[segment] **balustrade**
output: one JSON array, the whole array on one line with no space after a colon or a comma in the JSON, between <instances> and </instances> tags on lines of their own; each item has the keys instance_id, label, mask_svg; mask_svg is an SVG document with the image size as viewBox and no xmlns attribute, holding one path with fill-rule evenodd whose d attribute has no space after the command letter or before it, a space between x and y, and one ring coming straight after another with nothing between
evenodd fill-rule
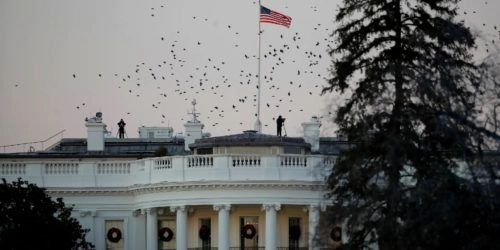
<instances>
[{"instance_id":1,"label":"balustrade","mask_svg":"<svg viewBox=\"0 0 500 250\"><path fill-rule=\"evenodd\" d=\"M188 164L188 168L198 168L209 167L213 167L213 156L188 156L187 158Z\"/></svg>"},{"instance_id":2,"label":"balustrade","mask_svg":"<svg viewBox=\"0 0 500 250\"><path fill-rule=\"evenodd\" d=\"M115 175L130 174L130 169L131 165L130 162L108 162L104 163L98 163L97 166L97 174L100 175Z\"/></svg>"},{"instance_id":3,"label":"balustrade","mask_svg":"<svg viewBox=\"0 0 500 250\"><path fill-rule=\"evenodd\" d=\"M3 175L22 175L26 174L26 164L24 163L2 163L0 166L0 174Z\"/></svg>"},{"instance_id":4,"label":"balustrade","mask_svg":"<svg viewBox=\"0 0 500 250\"><path fill-rule=\"evenodd\" d=\"M172 168L172 159L170 158L161 158L157 159L154 159L154 163L153 167L155 170L159 170L170 169Z\"/></svg>"},{"instance_id":5,"label":"balustrade","mask_svg":"<svg viewBox=\"0 0 500 250\"><path fill-rule=\"evenodd\" d=\"M260 156L254 155L233 155L235 156L231 156L232 162L232 166L235 167L257 167L261 166L261 160Z\"/></svg>"},{"instance_id":6,"label":"balustrade","mask_svg":"<svg viewBox=\"0 0 500 250\"><path fill-rule=\"evenodd\" d=\"M45 166L45 174L50 175L77 175L79 172L79 164L77 163L46 163Z\"/></svg>"},{"instance_id":7,"label":"balustrade","mask_svg":"<svg viewBox=\"0 0 500 250\"><path fill-rule=\"evenodd\" d=\"M16 179L20 177L24 179L39 181L42 176L50 177L56 183L74 183L68 185L83 186L89 185L108 186L124 186L141 185L165 182L178 182L203 180L208 181L233 181L256 180L298 180L308 181L324 179L325 167L334 161L334 157L326 159L322 156L314 155L251 155L240 154L236 155L204 155L172 156L134 160L106 161L91 161L87 160L79 162L54 160L53 162L42 160L45 162L10 162L0 159L0 174L8 179ZM71 176L70 180L65 176ZM96 178L88 178L93 175Z\"/></svg>"},{"instance_id":8,"label":"balustrade","mask_svg":"<svg viewBox=\"0 0 500 250\"><path fill-rule=\"evenodd\" d=\"M323 164L326 166L331 166L335 164L336 162L336 157L331 157L332 156L328 157L324 157L323 160Z\"/></svg>"},{"instance_id":9,"label":"balustrade","mask_svg":"<svg viewBox=\"0 0 500 250\"><path fill-rule=\"evenodd\" d=\"M287 155L283 156L280 156L280 166L283 167L307 167L307 157L305 156L300 156Z\"/></svg>"}]
</instances>

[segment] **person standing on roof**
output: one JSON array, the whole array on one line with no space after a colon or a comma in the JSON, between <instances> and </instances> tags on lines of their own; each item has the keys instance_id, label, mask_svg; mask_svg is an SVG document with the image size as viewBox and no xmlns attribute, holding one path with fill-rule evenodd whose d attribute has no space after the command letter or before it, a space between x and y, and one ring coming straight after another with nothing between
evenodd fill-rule
<instances>
[{"instance_id":1,"label":"person standing on roof","mask_svg":"<svg viewBox=\"0 0 500 250\"><path fill-rule=\"evenodd\" d=\"M124 119L121 119L118 124L119 128L118 132L120 140L121 139L123 139L125 134L125 127L126 123L122 120Z\"/></svg>"},{"instance_id":2,"label":"person standing on roof","mask_svg":"<svg viewBox=\"0 0 500 250\"><path fill-rule=\"evenodd\" d=\"M282 128L284 124L285 120L285 118L282 118L281 114L276 120L277 124L277 136L282 136Z\"/></svg>"}]
</instances>

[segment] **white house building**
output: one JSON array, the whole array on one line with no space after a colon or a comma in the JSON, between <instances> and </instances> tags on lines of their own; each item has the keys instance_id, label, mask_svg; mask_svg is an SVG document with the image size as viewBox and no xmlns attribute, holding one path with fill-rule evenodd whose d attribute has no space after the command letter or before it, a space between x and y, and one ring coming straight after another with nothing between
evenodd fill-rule
<instances>
[{"instance_id":1,"label":"white house building","mask_svg":"<svg viewBox=\"0 0 500 250\"><path fill-rule=\"evenodd\" d=\"M95 117L86 120L87 138L74 139L64 138L46 150L32 152L0 153L0 176L11 182L19 177L46 189L51 197L62 197L67 205L74 205L74 215L84 227L90 229L87 239L99 249L135 250L182 249L309 249L333 248L341 242L341 227L321 228L319 221L325 219L324 212L330 201L324 199L325 189L325 179L339 151L346 146L346 142L335 138L319 138L320 124L316 117L303 123L304 137L281 137L249 131L226 136L208 137L202 132L203 125L193 113L193 119L185 124L185 134L181 137L174 137L172 129L141 128L139 138L106 138L102 114L98 113ZM167 152L167 156L154 156L161 148ZM326 235L317 233L325 230Z\"/></svg>"}]
</instances>

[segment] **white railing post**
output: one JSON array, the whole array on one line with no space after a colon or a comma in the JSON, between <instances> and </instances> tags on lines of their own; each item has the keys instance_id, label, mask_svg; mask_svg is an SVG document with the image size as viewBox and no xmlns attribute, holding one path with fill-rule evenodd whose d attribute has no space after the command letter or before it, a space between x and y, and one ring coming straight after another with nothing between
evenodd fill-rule
<instances>
[{"instance_id":1,"label":"white railing post","mask_svg":"<svg viewBox=\"0 0 500 250\"><path fill-rule=\"evenodd\" d=\"M336 157L328 156L311 156L314 160L310 162L312 163L311 168L312 169L314 174L313 176L315 179L313 180L319 181L323 181L328 177L331 172L331 170L334 166L336 159Z\"/></svg>"},{"instance_id":2,"label":"white railing post","mask_svg":"<svg viewBox=\"0 0 500 250\"><path fill-rule=\"evenodd\" d=\"M261 164L263 168L277 168L277 167L279 163L279 156L273 155L264 155L262 156L261 157Z\"/></svg>"},{"instance_id":3,"label":"white railing post","mask_svg":"<svg viewBox=\"0 0 500 250\"><path fill-rule=\"evenodd\" d=\"M213 166L215 171L217 171L217 175L222 179L220 180L230 180L230 173L231 169L230 162L230 156L226 155L214 155L213 160Z\"/></svg>"},{"instance_id":4,"label":"white railing post","mask_svg":"<svg viewBox=\"0 0 500 250\"><path fill-rule=\"evenodd\" d=\"M144 159L144 170L143 170L146 176L146 183L150 184L151 182L152 184L152 179L151 181L152 175L153 164L153 159L149 158L145 158L147 159Z\"/></svg>"},{"instance_id":5,"label":"white railing post","mask_svg":"<svg viewBox=\"0 0 500 250\"><path fill-rule=\"evenodd\" d=\"M25 164L25 174L24 172L25 177L22 178L24 179L29 176L38 176L43 173L42 170L43 172L42 164Z\"/></svg>"},{"instance_id":6,"label":"white railing post","mask_svg":"<svg viewBox=\"0 0 500 250\"><path fill-rule=\"evenodd\" d=\"M186 160L184 156L173 156L171 159L172 168L168 170L164 176L165 180L168 181L175 181L184 180L184 174L183 176L184 168L185 160Z\"/></svg>"},{"instance_id":7,"label":"white railing post","mask_svg":"<svg viewBox=\"0 0 500 250\"><path fill-rule=\"evenodd\" d=\"M279 156L275 155L266 155L261 157L263 165L262 165L265 170L267 178L267 179L271 179L280 180L281 178L280 170L279 165Z\"/></svg>"}]
</instances>

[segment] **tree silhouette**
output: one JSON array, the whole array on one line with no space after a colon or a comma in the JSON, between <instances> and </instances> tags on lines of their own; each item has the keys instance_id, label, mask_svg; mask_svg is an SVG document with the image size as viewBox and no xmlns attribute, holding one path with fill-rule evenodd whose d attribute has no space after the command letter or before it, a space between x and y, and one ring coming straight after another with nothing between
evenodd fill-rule
<instances>
[{"instance_id":1,"label":"tree silhouette","mask_svg":"<svg viewBox=\"0 0 500 250\"><path fill-rule=\"evenodd\" d=\"M4 178L0 184L0 226L0 249L7 250L45 249L49 250L90 249L94 249L93 245L85 240L85 235L89 230L83 229L77 220L71 217L72 208L65 206L62 198L58 198L54 201L45 193L45 189L36 186L20 179L11 183L7 183Z\"/></svg>"},{"instance_id":2,"label":"tree silhouette","mask_svg":"<svg viewBox=\"0 0 500 250\"><path fill-rule=\"evenodd\" d=\"M458 0L344 0L336 17L337 27L333 35L337 42L332 50L332 76L323 92L337 91L344 100L335 115L335 121L339 126L339 132L348 137L351 147L341 154L328 179L333 206L334 223L345 223L348 242L342 246L347 249L363 249L376 245L383 249L486 249L493 246L499 232L498 202L490 197L498 197L498 186L472 177L470 170L485 169L482 160L486 138L499 138L495 133L478 124L479 116L477 98L482 92L480 71L472 60L471 50L475 45L475 38L463 23L456 20Z\"/></svg>"}]
</instances>

